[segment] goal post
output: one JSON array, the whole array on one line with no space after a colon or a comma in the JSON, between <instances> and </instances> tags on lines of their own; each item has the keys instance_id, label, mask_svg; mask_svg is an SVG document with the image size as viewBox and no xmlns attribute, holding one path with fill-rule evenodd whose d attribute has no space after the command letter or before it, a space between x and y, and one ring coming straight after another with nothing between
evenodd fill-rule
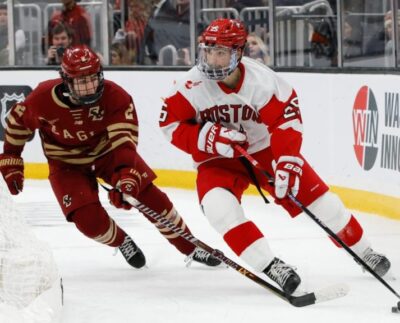
<instances>
[{"instance_id":1,"label":"goal post","mask_svg":"<svg viewBox=\"0 0 400 323\"><path fill-rule=\"evenodd\" d=\"M60 317L62 302L62 287L56 264L51 250L48 244L36 238L33 232L23 217L19 212L15 202L10 194L2 177L0 175L0 322L20 323L31 322L51 323L56 322Z\"/></svg>"}]
</instances>

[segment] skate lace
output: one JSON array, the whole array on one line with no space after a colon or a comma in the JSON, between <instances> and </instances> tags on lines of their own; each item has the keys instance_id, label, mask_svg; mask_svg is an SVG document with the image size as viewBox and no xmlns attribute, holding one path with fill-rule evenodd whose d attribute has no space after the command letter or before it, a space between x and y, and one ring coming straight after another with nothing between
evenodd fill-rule
<instances>
[{"instance_id":1,"label":"skate lace","mask_svg":"<svg viewBox=\"0 0 400 323\"><path fill-rule=\"evenodd\" d=\"M268 272L268 276L273 280L278 283L281 287L284 286L289 277L293 274L292 271L296 268L293 266L291 266L284 263L276 263L274 264L273 264Z\"/></svg>"},{"instance_id":2,"label":"skate lace","mask_svg":"<svg viewBox=\"0 0 400 323\"><path fill-rule=\"evenodd\" d=\"M200 249L196 249L194 252L193 258L195 258L199 260L207 261L210 255L209 253L205 251Z\"/></svg>"},{"instance_id":3,"label":"skate lace","mask_svg":"<svg viewBox=\"0 0 400 323\"><path fill-rule=\"evenodd\" d=\"M192 253L187 256L185 260L187 268L188 267L189 267L194 259L202 261L207 261L210 255L209 253L203 250L196 247L196 248Z\"/></svg>"},{"instance_id":4,"label":"skate lace","mask_svg":"<svg viewBox=\"0 0 400 323\"><path fill-rule=\"evenodd\" d=\"M376 253L371 250L369 253L364 256L363 260L373 269L380 263L383 257L383 255Z\"/></svg>"},{"instance_id":5,"label":"skate lace","mask_svg":"<svg viewBox=\"0 0 400 323\"><path fill-rule=\"evenodd\" d=\"M134 241L126 240L124 242L119 248L121 252L127 260L131 259L138 251L133 242Z\"/></svg>"}]
</instances>

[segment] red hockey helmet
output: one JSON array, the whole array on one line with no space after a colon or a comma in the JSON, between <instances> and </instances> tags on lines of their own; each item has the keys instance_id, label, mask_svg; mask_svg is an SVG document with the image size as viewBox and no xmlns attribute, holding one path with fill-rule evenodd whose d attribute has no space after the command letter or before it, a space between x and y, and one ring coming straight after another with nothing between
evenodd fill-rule
<instances>
[{"instance_id":1,"label":"red hockey helmet","mask_svg":"<svg viewBox=\"0 0 400 323\"><path fill-rule=\"evenodd\" d=\"M202 34L199 46L199 52L197 66L202 73L209 79L216 80L222 80L232 73L237 67L242 57L242 53L238 54L238 50L244 51L243 50L245 46L248 33L243 23L237 19L233 19L219 18L221 19L214 20L205 30ZM216 61L212 59L213 52L221 57L225 56L226 58L222 64L220 59Z\"/></svg>"},{"instance_id":2,"label":"red hockey helmet","mask_svg":"<svg viewBox=\"0 0 400 323\"><path fill-rule=\"evenodd\" d=\"M78 45L66 49L63 55L60 74L69 91L72 98L79 103L85 105L97 102L100 98L104 89L104 81L103 72L100 60L96 53L87 46L85 45ZM91 91L91 94L81 94L74 85L74 79L85 77L85 76L96 75L98 79L98 83L97 88Z\"/></svg>"},{"instance_id":3,"label":"red hockey helmet","mask_svg":"<svg viewBox=\"0 0 400 323\"><path fill-rule=\"evenodd\" d=\"M246 41L248 33L243 22L237 19L232 19L220 18L213 21L204 31L201 36L201 42L208 46L214 46L218 45L235 49L240 48L244 48Z\"/></svg>"}]
</instances>

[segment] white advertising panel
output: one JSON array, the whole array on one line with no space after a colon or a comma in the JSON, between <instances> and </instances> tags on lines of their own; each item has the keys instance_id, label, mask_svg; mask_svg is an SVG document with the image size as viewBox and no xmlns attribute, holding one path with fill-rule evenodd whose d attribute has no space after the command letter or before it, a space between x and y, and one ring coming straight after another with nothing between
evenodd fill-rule
<instances>
[{"instance_id":1,"label":"white advertising panel","mask_svg":"<svg viewBox=\"0 0 400 323\"><path fill-rule=\"evenodd\" d=\"M285 74L286 78L298 89L305 126L305 131L303 152L327 180L331 184L371 191L393 196L400 197L400 110L399 101L400 89L399 85L400 77L393 75L310 74L309 74Z\"/></svg>"},{"instance_id":2,"label":"white advertising panel","mask_svg":"<svg viewBox=\"0 0 400 323\"><path fill-rule=\"evenodd\" d=\"M319 74L297 73L281 73L296 89L299 96L304 125L304 142L302 152L319 174L330 184L380 193L400 198L400 113L399 108L400 76L388 75ZM119 84L133 96L140 122L139 150L144 158L155 169L166 169L193 170L191 158L168 143L164 138L158 127L158 118L163 98L167 96L175 80L182 76L184 72L114 71L105 71L105 77ZM11 102L20 99L19 95L26 92L27 87L34 88L40 81L57 77L57 71L1 71L0 85L1 118L2 122ZM45 162L37 134L33 141L27 144L23 155L26 162Z\"/></svg>"}]
</instances>

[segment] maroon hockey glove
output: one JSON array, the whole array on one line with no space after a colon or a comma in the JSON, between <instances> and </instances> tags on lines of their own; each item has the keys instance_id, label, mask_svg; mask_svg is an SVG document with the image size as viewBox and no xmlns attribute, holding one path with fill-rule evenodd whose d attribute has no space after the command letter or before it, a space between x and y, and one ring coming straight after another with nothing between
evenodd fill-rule
<instances>
[{"instance_id":1,"label":"maroon hockey glove","mask_svg":"<svg viewBox=\"0 0 400 323\"><path fill-rule=\"evenodd\" d=\"M281 156L275 166L275 194L278 199L281 199L287 196L288 193L291 192L293 196L296 196L298 192L300 184L300 178L302 174L302 168L304 161L300 157L290 156Z\"/></svg>"},{"instance_id":2,"label":"maroon hockey glove","mask_svg":"<svg viewBox=\"0 0 400 323\"><path fill-rule=\"evenodd\" d=\"M123 200L123 195L121 191L117 189L113 188L115 189L111 189L108 193L109 200L111 204L117 208L122 208L126 210L130 210L132 207L133 206Z\"/></svg>"},{"instance_id":3,"label":"maroon hockey glove","mask_svg":"<svg viewBox=\"0 0 400 323\"><path fill-rule=\"evenodd\" d=\"M235 145L239 145L246 149L248 148L247 138L245 134L233 129L229 129L218 124L214 124L208 121L202 128L199 134L198 141L198 149L214 155L220 155L229 158L233 158L240 157L240 153L239 153L232 147Z\"/></svg>"},{"instance_id":4,"label":"maroon hockey glove","mask_svg":"<svg viewBox=\"0 0 400 323\"><path fill-rule=\"evenodd\" d=\"M132 168L123 168L112 176L111 183L114 189L110 190L109 195L109 199L112 205L118 208L123 208L128 210L133 207L128 203L123 200L123 194L129 195L135 198L139 195L142 178L138 171Z\"/></svg>"},{"instance_id":5,"label":"maroon hockey glove","mask_svg":"<svg viewBox=\"0 0 400 323\"><path fill-rule=\"evenodd\" d=\"M12 195L16 195L23 190L24 175L24 163L21 157L9 154L0 154L0 171L7 185L9 190Z\"/></svg>"}]
</instances>

